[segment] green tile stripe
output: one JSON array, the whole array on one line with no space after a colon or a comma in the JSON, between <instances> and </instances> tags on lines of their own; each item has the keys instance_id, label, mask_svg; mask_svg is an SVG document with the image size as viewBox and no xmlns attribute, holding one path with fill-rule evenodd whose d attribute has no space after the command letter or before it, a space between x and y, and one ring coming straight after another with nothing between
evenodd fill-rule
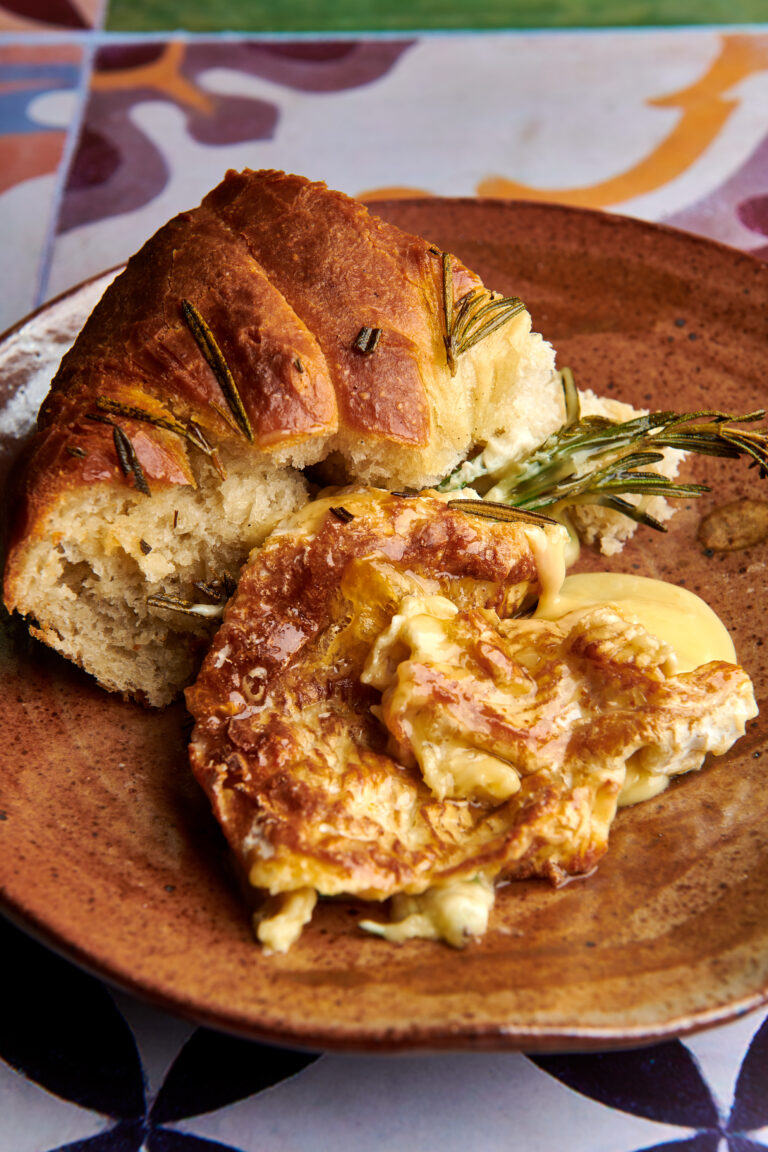
<instances>
[{"instance_id":1,"label":"green tile stripe","mask_svg":"<svg viewBox=\"0 0 768 1152\"><path fill-rule=\"evenodd\" d=\"M185 30L192 32L226 31L271 32L332 32L485 29L514 29L754 23L768 21L768 0L109 0L106 24L107 30L126 32Z\"/></svg>"}]
</instances>

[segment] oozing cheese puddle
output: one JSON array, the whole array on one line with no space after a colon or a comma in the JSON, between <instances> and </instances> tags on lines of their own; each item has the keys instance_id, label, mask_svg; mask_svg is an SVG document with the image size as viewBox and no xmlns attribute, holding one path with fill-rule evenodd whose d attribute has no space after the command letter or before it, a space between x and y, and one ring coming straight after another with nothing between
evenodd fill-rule
<instances>
[{"instance_id":1,"label":"oozing cheese puddle","mask_svg":"<svg viewBox=\"0 0 768 1152\"><path fill-rule=\"evenodd\" d=\"M563 528L557 535L547 533L541 528L529 526L525 533L536 563L540 586L539 605L555 604L566 577L566 570L568 558L569 538L567 530Z\"/></svg>"},{"instance_id":2,"label":"oozing cheese puddle","mask_svg":"<svg viewBox=\"0 0 768 1152\"><path fill-rule=\"evenodd\" d=\"M644 577L611 573L566 575L567 536L532 526L525 531L539 572L540 595L534 617L553 621L610 603L626 621L638 624L670 649L663 672L670 676L687 672L711 661L737 662L733 643L725 627L707 603L684 588ZM441 938L457 947L485 930L494 895L493 882L479 878L435 886L417 897L401 895L392 901L392 920L387 925L365 920L359 926L395 942L417 937ZM503 802L521 786L514 767L486 752L479 752L447 730L438 747L422 736L418 704L411 715L411 737L426 782L439 799L446 793ZM397 674L398 661L409 653L432 663L460 664L442 625L456 614L457 608L440 596L415 596L404 599L389 628L377 640L362 679L384 690ZM618 801L623 806L652 798L668 787L669 775L653 773L634 765L630 756Z\"/></svg>"},{"instance_id":3,"label":"oozing cheese puddle","mask_svg":"<svg viewBox=\"0 0 768 1152\"><path fill-rule=\"evenodd\" d=\"M689 672L706 663L717 660L736 664L736 653L731 637L721 620L703 600L687 589L651 578L617 573L585 573L566 576L558 592L541 597L534 616L555 621L573 612L583 611L600 604L612 603L626 619L639 624L673 650L665 668L667 675ZM627 806L650 799L664 791L670 782L667 776L638 771L630 760L627 765L625 781L618 799L619 807Z\"/></svg>"},{"instance_id":4,"label":"oozing cheese puddle","mask_svg":"<svg viewBox=\"0 0 768 1152\"><path fill-rule=\"evenodd\" d=\"M541 597L534 616L555 621L572 612L607 603L613 604L627 620L638 623L673 649L674 656L667 674L685 673L713 660L736 663L736 653L729 633L712 609L702 600L687 589L649 578L617 573L586 573L567 576L557 594Z\"/></svg>"}]
</instances>

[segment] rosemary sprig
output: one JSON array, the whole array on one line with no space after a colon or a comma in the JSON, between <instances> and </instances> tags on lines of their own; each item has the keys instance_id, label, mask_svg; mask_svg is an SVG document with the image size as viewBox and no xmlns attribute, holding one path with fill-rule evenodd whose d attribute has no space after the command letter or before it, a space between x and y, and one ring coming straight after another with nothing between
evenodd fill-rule
<instances>
[{"instance_id":1,"label":"rosemary sprig","mask_svg":"<svg viewBox=\"0 0 768 1152\"><path fill-rule=\"evenodd\" d=\"M86 418L96 422L103 423L111 427L113 431L113 442L120 469L126 477L132 476L135 488L144 495L151 496L151 491L131 440L121 427L108 417L97 413L86 413Z\"/></svg>"},{"instance_id":2,"label":"rosemary sprig","mask_svg":"<svg viewBox=\"0 0 768 1152\"><path fill-rule=\"evenodd\" d=\"M156 594L148 596L146 600L147 605L207 619L218 619L222 616L226 603L235 591L236 581L226 573L221 577L215 577L207 581L200 580L192 582L194 589L209 599L212 603L202 603L173 594Z\"/></svg>"},{"instance_id":3,"label":"rosemary sprig","mask_svg":"<svg viewBox=\"0 0 768 1152\"><path fill-rule=\"evenodd\" d=\"M181 304L182 314L206 361L215 375L236 423L240 430L251 443L254 439L253 430L247 413L233 376L211 330L196 307L188 299L182 299Z\"/></svg>"},{"instance_id":4,"label":"rosemary sprig","mask_svg":"<svg viewBox=\"0 0 768 1152\"><path fill-rule=\"evenodd\" d=\"M209 619L219 619L223 615L224 607L224 602L212 604L204 604L169 595L158 594L147 596L146 601L148 606L161 608L190 616L197 616Z\"/></svg>"},{"instance_id":5,"label":"rosemary sprig","mask_svg":"<svg viewBox=\"0 0 768 1152\"><path fill-rule=\"evenodd\" d=\"M524 522L536 525L557 525L559 522L553 518L537 512L493 501L465 499L467 500L451 500L446 503L449 508L476 515L488 519L509 522Z\"/></svg>"},{"instance_id":6,"label":"rosemary sprig","mask_svg":"<svg viewBox=\"0 0 768 1152\"><path fill-rule=\"evenodd\" d=\"M453 257L445 251L442 255L442 278L445 327L444 339L448 366L452 376L457 372L457 358L526 309L524 303L517 297L500 297L486 289L475 288L466 293L455 306L453 296Z\"/></svg>"},{"instance_id":7,"label":"rosemary sprig","mask_svg":"<svg viewBox=\"0 0 768 1152\"><path fill-rule=\"evenodd\" d=\"M768 476L768 430L737 427L764 419L763 409L738 416L712 409L682 414L669 411L654 412L625 421L614 421L602 416L581 416L578 394L571 372L566 369L561 373L566 409L566 422L524 461L487 467L482 452L451 474L439 486L442 491L456 491L469 484L487 500L531 511L563 508L575 504L592 504L610 508L662 532L666 528L636 504L621 498L629 494L656 495L672 498L695 498L710 489L706 484L680 484L647 467L663 459L662 447L727 458L747 456L763 478Z\"/></svg>"},{"instance_id":8,"label":"rosemary sprig","mask_svg":"<svg viewBox=\"0 0 768 1152\"><path fill-rule=\"evenodd\" d=\"M184 425L171 416L163 416L132 405L125 404L105 396L98 396L95 401L97 407L104 411L140 422L144 422L171 432L185 439L210 458L222 478L227 478L217 453L197 423L192 420L189 425Z\"/></svg>"},{"instance_id":9,"label":"rosemary sprig","mask_svg":"<svg viewBox=\"0 0 768 1152\"><path fill-rule=\"evenodd\" d=\"M363 326L358 333L353 345L355 349L365 355L369 355L375 352L382 334L382 329L377 327Z\"/></svg>"}]
</instances>

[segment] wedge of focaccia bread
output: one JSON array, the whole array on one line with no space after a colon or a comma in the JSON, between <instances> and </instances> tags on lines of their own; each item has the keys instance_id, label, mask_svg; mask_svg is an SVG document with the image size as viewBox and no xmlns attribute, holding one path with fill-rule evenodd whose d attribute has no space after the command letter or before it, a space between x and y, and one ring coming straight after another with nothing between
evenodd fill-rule
<instances>
[{"instance_id":1,"label":"wedge of focaccia bread","mask_svg":"<svg viewBox=\"0 0 768 1152\"><path fill-rule=\"evenodd\" d=\"M366 925L394 937L431 934L458 944L484 930L497 877L548 876L555 881L591 869L606 849L610 825L626 784L655 795L670 776L700 766L707 752L724 753L756 710L749 677L736 665L715 661L684 675L668 675L670 648L605 604L561 621L514 618L528 602L557 588L564 569L565 530L558 526L492 522L429 494L408 498L373 490L341 492L319 500L284 524L251 558L187 702L195 720L190 760L250 884L271 896L257 929L261 941L278 952L289 946L311 914L317 894L378 900L394 897L399 926Z\"/></svg>"},{"instance_id":2,"label":"wedge of focaccia bread","mask_svg":"<svg viewBox=\"0 0 768 1152\"><path fill-rule=\"evenodd\" d=\"M563 411L551 347L534 333L522 303L495 299L474 274L424 241L372 217L363 206L323 185L275 171L232 173L196 208L173 219L147 243L108 290L63 362L42 410L17 494L4 587L5 605L31 618L34 634L94 674L104 686L161 706L193 675L217 605L246 556L282 516L306 502L308 488L300 469L324 460L327 475L398 487L430 485L454 467L469 449L506 429L512 431L512 451L527 452L558 425ZM475 344L477 312L502 322ZM454 339L446 343L446 300Z\"/></svg>"}]
</instances>

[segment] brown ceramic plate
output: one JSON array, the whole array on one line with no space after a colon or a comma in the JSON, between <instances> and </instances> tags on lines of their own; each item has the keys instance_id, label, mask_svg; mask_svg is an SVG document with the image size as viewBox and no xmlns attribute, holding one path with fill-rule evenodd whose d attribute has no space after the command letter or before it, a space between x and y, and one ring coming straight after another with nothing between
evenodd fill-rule
<instances>
[{"instance_id":1,"label":"brown ceramic plate","mask_svg":"<svg viewBox=\"0 0 768 1152\"><path fill-rule=\"evenodd\" d=\"M255 947L222 840L186 767L182 707L153 714L102 693L90 679L26 638L23 625L6 621L2 632L0 708L0 881L5 910L46 940L99 974L167 1008L245 1035L313 1047L378 1049L461 1048L578 1049L626 1045L668 1037L734 1017L768 998L768 724L765 622L768 617L767 544L745 552L705 556L695 537L699 516L717 503L756 493L758 477L743 464L697 461L688 471L715 484L716 494L681 508L666 536L643 530L611 567L676 581L704 595L723 614L764 711L734 750L656 800L619 814L607 857L593 877L557 890L535 881L503 888L486 938L460 952L423 940L395 947L359 932L352 904L325 904L288 956L267 958ZM562 207L494 202L427 200L382 204L386 217L456 253L492 286L525 298L538 328L551 339L582 385L650 407L753 409L765 401L768 375L768 266L726 248L644 223ZM0 356L6 406L0 417L5 468L32 403L24 400L28 378L44 373L86 314L99 287L91 284L57 301L7 337Z\"/></svg>"}]
</instances>

